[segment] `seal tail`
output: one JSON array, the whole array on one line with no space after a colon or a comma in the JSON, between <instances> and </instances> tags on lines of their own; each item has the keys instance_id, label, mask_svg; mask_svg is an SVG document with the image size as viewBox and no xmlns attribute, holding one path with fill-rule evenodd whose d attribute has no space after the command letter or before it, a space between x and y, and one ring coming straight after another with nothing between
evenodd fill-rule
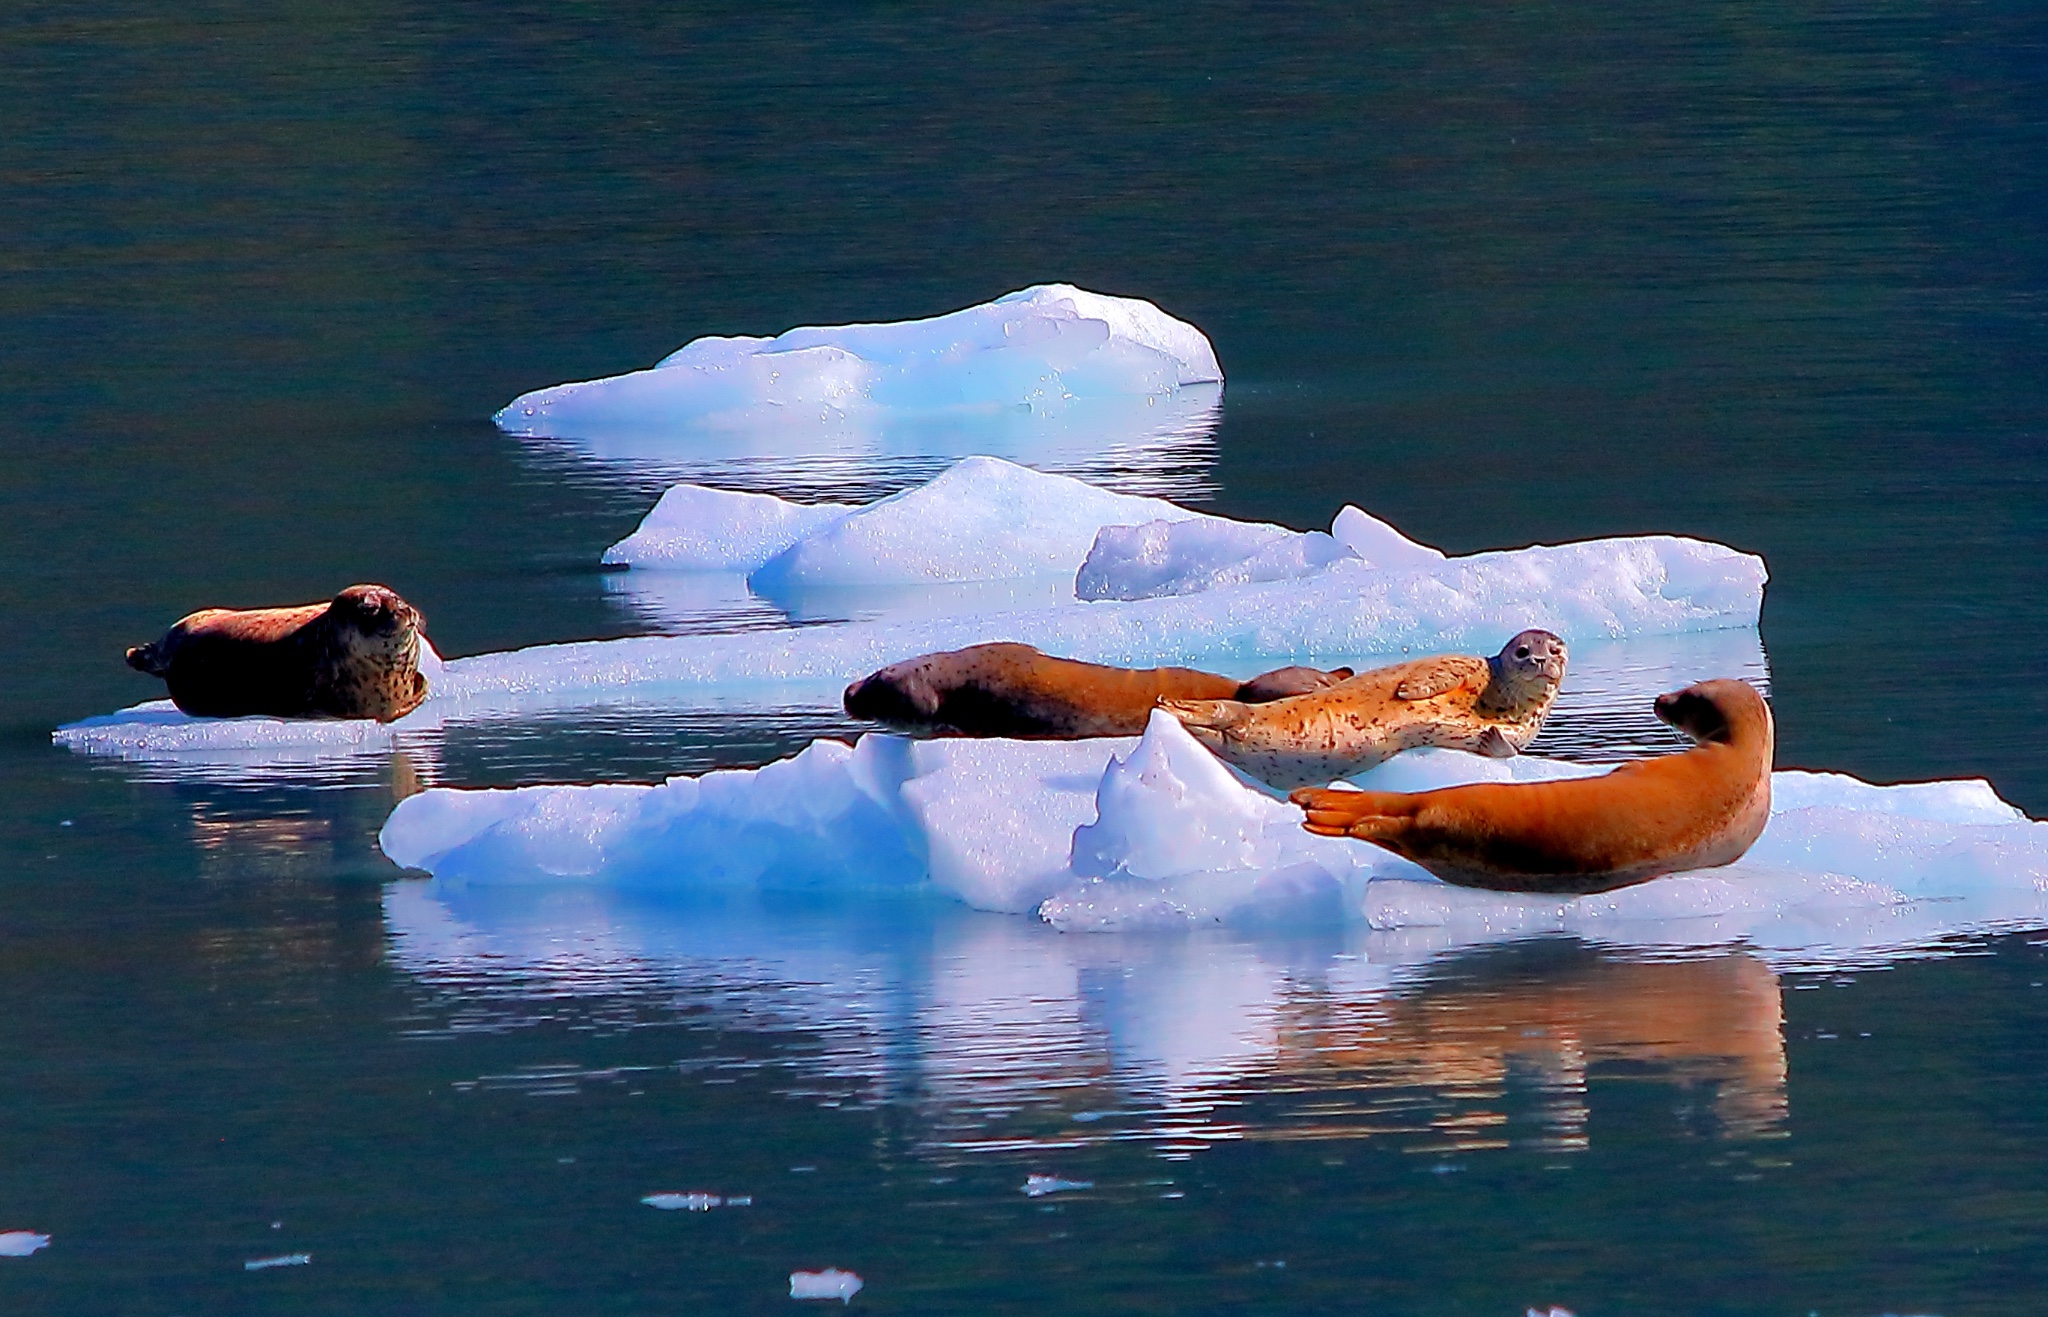
<instances>
[{"instance_id":1,"label":"seal tail","mask_svg":"<svg viewBox=\"0 0 2048 1317\"><path fill-rule=\"evenodd\" d=\"M169 664L155 643L128 648L125 655L127 664L136 670L152 676L165 677L168 672Z\"/></svg>"},{"instance_id":2,"label":"seal tail","mask_svg":"<svg viewBox=\"0 0 2048 1317\"><path fill-rule=\"evenodd\" d=\"M1415 797L1404 793L1305 788L1291 792L1289 800L1305 810L1304 827L1312 833L1327 836L1348 836L1367 841L1383 843L1407 829L1416 810Z\"/></svg>"},{"instance_id":3,"label":"seal tail","mask_svg":"<svg viewBox=\"0 0 2048 1317\"><path fill-rule=\"evenodd\" d=\"M1220 748L1227 733L1244 725L1253 715L1253 707L1237 700L1198 700L1161 698L1156 706L1170 713L1199 741L1213 750Z\"/></svg>"}]
</instances>

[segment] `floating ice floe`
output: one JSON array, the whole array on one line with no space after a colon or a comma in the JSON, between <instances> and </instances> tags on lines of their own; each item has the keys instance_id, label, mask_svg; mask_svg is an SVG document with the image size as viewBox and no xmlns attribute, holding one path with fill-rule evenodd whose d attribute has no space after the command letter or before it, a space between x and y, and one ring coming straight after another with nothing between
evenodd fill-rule
<instances>
[{"instance_id":1,"label":"floating ice floe","mask_svg":"<svg viewBox=\"0 0 2048 1317\"><path fill-rule=\"evenodd\" d=\"M699 1192L662 1192L644 1196L640 1201L645 1205L664 1211L685 1210L693 1212L702 1212L728 1205L728 1200L724 1196ZM751 1197L731 1199L730 1204L736 1206L751 1205Z\"/></svg>"},{"instance_id":2,"label":"floating ice floe","mask_svg":"<svg viewBox=\"0 0 2048 1317\"><path fill-rule=\"evenodd\" d=\"M525 393L495 415L499 427L514 434L577 437L700 429L746 429L768 422L789 427L821 427L888 413L947 416L1007 412L1058 416L1091 399L1158 399L1192 386L1219 385L1223 377L1212 347L1200 331L1140 299L1110 297L1059 283L1023 289L988 303L920 321L794 328L774 338L714 336L696 339L644 371Z\"/></svg>"},{"instance_id":3,"label":"floating ice floe","mask_svg":"<svg viewBox=\"0 0 2048 1317\"><path fill-rule=\"evenodd\" d=\"M818 1272L795 1271L789 1275L790 1298L798 1300L826 1300L837 1299L847 1303L864 1287L864 1281L855 1272L834 1268L827 1268Z\"/></svg>"},{"instance_id":4,"label":"floating ice floe","mask_svg":"<svg viewBox=\"0 0 2048 1317\"><path fill-rule=\"evenodd\" d=\"M246 1261L243 1265L245 1270L251 1272L277 1268L309 1265L313 1259L309 1253L294 1253L268 1257Z\"/></svg>"},{"instance_id":5,"label":"floating ice floe","mask_svg":"<svg viewBox=\"0 0 2048 1317\"><path fill-rule=\"evenodd\" d=\"M1415 542L1353 505L1339 511L1329 532L1296 532L1277 526L1212 517L1153 521L1138 525L1104 526L1077 572L1075 594L1081 600L1131 600L1196 593L1224 586L1305 577L1345 557L1382 570L1431 570L1447 562L1443 552Z\"/></svg>"},{"instance_id":6,"label":"floating ice floe","mask_svg":"<svg viewBox=\"0 0 2048 1317\"><path fill-rule=\"evenodd\" d=\"M767 703L834 705L840 687L871 670L919 654L996 640L1021 641L1065 657L1118 664L1196 663L1246 675L1285 661L1350 662L1450 650L1487 653L1525 626L1546 626L1580 649L1596 642L1756 626L1766 573L1761 559L1720 545L1672 536L1630 537L1445 557L1348 508L1325 536L1231 522L984 460L967 462L919 490L822 523L756 571L758 576L792 562L783 579L838 582L934 579L922 612L831 626L731 631L551 645L448 661L431 674L428 700L393 725L189 719L160 702L59 728L56 742L89 753L158 761L181 753L340 756L446 722L637 701L655 703L743 697ZM1105 592L1160 596L1061 604L1058 590L1024 608L946 592L976 589L969 577L1078 567L1094 546L1104 548L1096 579ZM774 545L790 523L774 506L726 503L719 522L733 561L748 562ZM1157 555L1144 545L1105 548L1101 518L1161 510L1200 530L1191 540L1171 526ZM1060 544L1049 553L992 516L1004 490L1031 492L1033 526ZM707 563L718 558L710 536L677 552ZM713 591L714 609L745 610L728 592Z\"/></svg>"},{"instance_id":7,"label":"floating ice floe","mask_svg":"<svg viewBox=\"0 0 2048 1317\"><path fill-rule=\"evenodd\" d=\"M916 741L871 734L852 746L827 740L762 769L724 770L650 786L533 787L507 791L430 790L398 805L379 838L388 857L455 885L590 883L658 891L941 892L982 910L1030 913L1065 931L1171 930L1206 925L1339 927L1350 921L1448 946L1564 932L1627 945L1702 946L1741 940L1788 956L1878 954L1988 927L2048 922L2048 825L2029 820L1980 781L1876 786L1837 774L1775 773L1772 823L1742 862L1579 899L1494 893L1445 885L1408 862L1366 844L1305 833L1299 810L1241 778L1159 713L1142 738L1086 742ZM1468 781L1529 781L1588 775L1602 769L1527 756L1499 762L1448 751L1409 752L1355 780L1373 790L1421 790Z\"/></svg>"}]
</instances>

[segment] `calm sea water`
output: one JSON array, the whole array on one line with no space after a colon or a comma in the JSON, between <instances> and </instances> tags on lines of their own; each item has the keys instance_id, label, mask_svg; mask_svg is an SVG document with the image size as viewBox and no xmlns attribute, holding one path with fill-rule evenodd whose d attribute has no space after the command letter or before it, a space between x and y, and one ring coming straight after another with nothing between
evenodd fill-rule
<instances>
[{"instance_id":1,"label":"calm sea water","mask_svg":"<svg viewBox=\"0 0 2048 1317\"><path fill-rule=\"evenodd\" d=\"M592 567L674 473L507 440L486 418L523 389L645 365L693 336L932 314L1052 278L1152 299L1211 335L1231 381L1212 437L1101 474L1193 492L1222 512L1319 526L1346 500L1452 551L1649 530L1701 534L1765 555L1772 574L1762 631L1786 763L1895 779L1983 776L2033 814L2048 811L2045 677L2048 19L2021 3L1659 6L1057 7L973 16L943 7L390 3L356 6L18 4L0 20L0 666L9 684L0 724L0 1226L54 1236L33 1258L0 1258L0 1309L41 1313L514 1313L779 1308L792 1270L854 1269L874 1309L1475 1313L2031 1313L2048 1301L2047 956L2023 933L1880 972L1779 976L1741 950L1669 963L1553 940L1452 959L1391 980L1349 938L1065 938L1019 919L877 902L721 911L544 894L437 904L375 852L374 831L423 767L384 759L320 780L164 774L52 750L51 727L155 694L118 656L196 605L282 603L377 578L419 603L447 654L664 628L697 603L638 598ZM669 711L477 726L449 736L429 774L458 784L624 779L766 760L838 725L827 715ZM759 488L867 497L932 466L726 461L720 477ZM638 1201L663 1190L748 1196L750 1205L663 1213ZM1091 1186L1026 1194L1034 1174Z\"/></svg>"}]
</instances>

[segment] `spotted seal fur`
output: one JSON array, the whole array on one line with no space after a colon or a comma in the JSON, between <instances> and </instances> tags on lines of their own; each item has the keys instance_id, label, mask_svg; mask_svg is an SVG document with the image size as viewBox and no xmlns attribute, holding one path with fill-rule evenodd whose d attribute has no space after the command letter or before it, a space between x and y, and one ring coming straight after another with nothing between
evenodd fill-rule
<instances>
[{"instance_id":1,"label":"spotted seal fur","mask_svg":"<svg viewBox=\"0 0 2048 1317\"><path fill-rule=\"evenodd\" d=\"M214 717L265 715L286 718L395 720L417 707L425 698L428 683L418 667L423 617L387 586L360 583L342 591L327 603L254 610L204 609L180 619L160 640L127 650L127 663L139 671L164 678L176 707L190 715Z\"/></svg>"},{"instance_id":2,"label":"spotted seal fur","mask_svg":"<svg viewBox=\"0 0 2048 1317\"><path fill-rule=\"evenodd\" d=\"M1166 699L1161 702L1196 738L1225 761L1274 786L1289 787L1325 783L1372 768L1403 750L1428 746L1460 749L1493 757L1510 757L1526 747L1538 732L1563 678L1567 655L1565 643L1551 632L1533 629L1520 632L1492 658L1458 655L1436 656L1373 670L1306 694L1256 705L1228 699Z\"/></svg>"}]
</instances>

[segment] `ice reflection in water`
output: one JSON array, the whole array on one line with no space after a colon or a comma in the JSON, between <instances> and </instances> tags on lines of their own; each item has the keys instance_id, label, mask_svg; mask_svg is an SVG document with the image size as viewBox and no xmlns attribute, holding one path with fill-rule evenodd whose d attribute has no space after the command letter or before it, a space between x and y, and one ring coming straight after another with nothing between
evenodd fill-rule
<instances>
[{"instance_id":1,"label":"ice reflection in water","mask_svg":"<svg viewBox=\"0 0 2048 1317\"><path fill-rule=\"evenodd\" d=\"M1001 409L953 415L845 419L838 425L711 427L577 439L520 438L535 464L591 466L637 485L693 482L774 494L800 501L869 501L930 478L965 455L992 455L1124 492L1203 502L1215 496L1216 433L1223 403L1221 387L1195 385L1164 396L1077 399L1064 416Z\"/></svg>"},{"instance_id":2,"label":"ice reflection in water","mask_svg":"<svg viewBox=\"0 0 2048 1317\"><path fill-rule=\"evenodd\" d=\"M773 1074L783 1095L830 1105L888 1105L913 1111L913 1139L931 1157L1141 1141L1167 1157L1187 1157L1220 1140L1382 1139L1419 1154L1460 1153L1520 1144L1568 1151L1599 1135L1587 1115L1592 1085L1630 1079L1670 1086L1676 1119L1701 1120L1716 1134L1743 1139L1777 1131L1786 1108L1779 983L1763 962L1738 950L1685 959L1631 959L1569 939L1545 939L1446 956L1412 949L1396 936L1360 931L1301 939L1063 937L1031 922L900 901L829 907L661 903L586 889L445 889L428 882L390 888L384 906L394 962L435 990L417 1025L425 1033L515 1030L574 1012L587 1028L620 1029L679 1022L770 1037L774 1060L699 1055L681 1064L710 1083ZM544 1074L478 1077L473 1084L563 1094L629 1077L552 1069Z\"/></svg>"}]
</instances>

